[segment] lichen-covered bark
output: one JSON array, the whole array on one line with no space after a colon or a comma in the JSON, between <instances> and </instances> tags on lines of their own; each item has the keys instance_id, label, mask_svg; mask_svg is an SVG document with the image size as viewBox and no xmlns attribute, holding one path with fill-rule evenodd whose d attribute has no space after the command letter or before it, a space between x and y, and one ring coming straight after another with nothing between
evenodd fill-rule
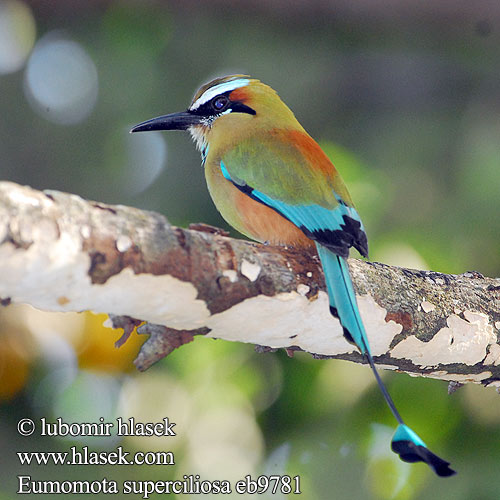
<instances>
[{"instance_id":1,"label":"lichen-covered bark","mask_svg":"<svg viewBox=\"0 0 500 500\"><path fill-rule=\"evenodd\" d=\"M90 310L128 317L121 325L129 332L136 318L150 323L142 329L151 336L139 357L138 366L142 369L199 334L275 348L300 349L319 357L328 356L363 362L356 348L346 342L338 322L329 315L322 271L317 256L290 248L271 247L229 238L222 231L200 224L188 230L171 226L162 215L122 206L111 206L84 200L74 195L51 191L42 192L3 181L0 186L0 297L2 303L23 302L45 310L70 311ZM351 259L350 266L361 312L376 361L386 367L415 374L463 382L471 381L498 385L500 380L500 346L497 339L500 327L500 281L471 272L456 276L393 267L382 264Z\"/></svg>"}]
</instances>

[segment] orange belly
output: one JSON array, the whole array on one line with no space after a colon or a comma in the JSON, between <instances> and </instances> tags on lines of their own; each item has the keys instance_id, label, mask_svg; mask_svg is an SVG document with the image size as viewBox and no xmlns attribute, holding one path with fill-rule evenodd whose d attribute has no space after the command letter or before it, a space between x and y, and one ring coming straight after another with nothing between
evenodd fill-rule
<instances>
[{"instance_id":1,"label":"orange belly","mask_svg":"<svg viewBox=\"0 0 500 500\"><path fill-rule=\"evenodd\" d=\"M206 164L205 172L208 188L216 207L227 222L238 231L259 242L265 242L275 245L285 245L305 247L309 247L314 245L313 241L306 237L299 228L272 209L254 200L242 192L223 176L218 164Z\"/></svg>"},{"instance_id":2,"label":"orange belly","mask_svg":"<svg viewBox=\"0 0 500 500\"><path fill-rule=\"evenodd\" d=\"M306 237L302 231L295 225L272 209L254 200L237 189L236 200L235 199L237 210L244 216L242 217L247 233L253 238L262 242L267 242L274 245L309 246L314 246L313 241Z\"/></svg>"}]
</instances>

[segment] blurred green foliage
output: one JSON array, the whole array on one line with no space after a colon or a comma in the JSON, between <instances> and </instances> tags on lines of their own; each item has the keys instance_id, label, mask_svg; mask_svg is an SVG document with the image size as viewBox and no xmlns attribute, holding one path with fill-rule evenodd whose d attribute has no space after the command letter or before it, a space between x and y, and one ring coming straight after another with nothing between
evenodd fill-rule
<instances>
[{"instance_id":1,"label":"blurred green foliage","mask_svg":"<svg viewBox=\"0 0 500 500\"><path fill-rule=\"evenodd\" d=\"M14 49L4 43L0 53L0 178L44 189L60 189L105 202L127 204L164 213L174 225L204 222L228 228L209 200L198 155L186 134L169 134L142 145L126 133L130 126L150 117L186 108L199 85L218 75L247 73L271 85L294 111L302 124L322 145L344 177L368 231L371 260L460 274L472 268L492 277L500 275L500 84L500 6L425 2L417 8L408 3L361 2L350 8L346 2L221 1L59 1L26 3L1 0L0 22L15 10L11 28L24 48L37 43L16 71L2 70L2 62ZM174 479L190 473L221 479L239 474L282 473L301 476L304 499L373 498L464 500L498 498L500 455L499 402L494 390L468 386L449 398L444 382L387 374L386 381L403 415L436 452L450 460L460 475L448 480L437 479L423 466L402 464L387 450L393 422L366 368L339 361L317 361L301 353L290 359L283 353L255 354L251 347L198 338L143 375L132 372L129 357L113 358L108 349L116 339L88 316L83 322L79 342L65 333L68 319L33 319L28 309L11 313L0 310L0 443L0 499L13 499L18 474L31 474L34 479ZM110 422L119 415L135 415L147 422L168 416L177 423L177 441L122 440L124 448L175 450L175 467L20 467L14 451L65 451L75 442L57 438L21 438L14 429L20 417L96 419L99 412ZM82 120L69 125L57 122L55 108L32 105L36 95L26 76L38 47L57 38L75 41L89 56L97 71L97 101ZM121 443L88 441L93 448L111 449ZM49 67L46 78L64 75L67 68Z\"/></svg>"}]
</instances>

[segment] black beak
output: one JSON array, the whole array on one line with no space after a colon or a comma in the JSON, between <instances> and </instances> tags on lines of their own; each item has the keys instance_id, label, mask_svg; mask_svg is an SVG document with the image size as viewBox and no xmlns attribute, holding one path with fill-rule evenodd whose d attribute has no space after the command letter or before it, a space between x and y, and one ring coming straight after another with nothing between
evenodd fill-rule
<instances>
[{"instance_id":1,"label":"black beak","mask_svg":"<svg viewBox=\"0 0 500 500\"><path fill-rule=\"evenodd\" d=\"M145 131L164 130L186 130L191 126L200 124L202 117L198 115L186 111L184 112L179 112L157 117L143 122L133 127L130 131L130 133Z\"/></svg>"}]
</instances>

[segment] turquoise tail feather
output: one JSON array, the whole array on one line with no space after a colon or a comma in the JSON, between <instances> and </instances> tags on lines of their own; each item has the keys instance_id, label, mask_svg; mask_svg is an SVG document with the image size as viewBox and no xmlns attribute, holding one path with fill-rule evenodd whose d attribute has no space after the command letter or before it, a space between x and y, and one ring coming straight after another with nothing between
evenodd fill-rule
<instances>
[{"instance_id":1,"label":"turquoise tail feather","mask_svg":"<svg viewBox=\"0 0 500 500\"><path fill-rule=\"evenodd\" d=\"M417 434L404 424L400 424L392 438L391 447L392 451L396 453L400 456L401 460L412 463L421 461L427 463L434 471L438 476L447 477L457 473L449 467L450 463L431 452Z\"/></svg>"},{"instance_id":2,"label":"turquoise tail feather","mask_svg":"<svg viewBox=\"0 0 500 500\"><path fill-rule=\"evenodd\" d=\"M414 431L405 425L378 373L372 357L367 336L359 311L346 259L333 253L323 246L316 244L324 272L329 297L330 309L333 316L339 319L344 330L344 334L348 340L354 342L366 358L373 372L382 393L391 411L399 424L391 443L391 449L398 454L403 461L412 462L422 461L426 463L440 476L449 476L456 473L448 467L449 463L432 453Z\"/></svg>"}]
</instances>

